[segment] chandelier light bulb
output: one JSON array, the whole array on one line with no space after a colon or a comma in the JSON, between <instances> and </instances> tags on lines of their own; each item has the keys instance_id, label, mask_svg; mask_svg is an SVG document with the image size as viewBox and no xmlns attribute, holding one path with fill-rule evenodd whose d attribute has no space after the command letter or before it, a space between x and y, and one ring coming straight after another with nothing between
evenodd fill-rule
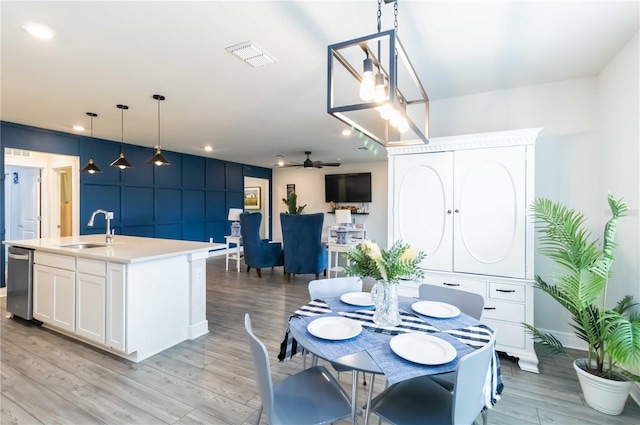
<instances>
[{"instance_id":1,"label":"chandelier light bulb","mask_svg":"<svg viewBox=\"0 0 640 425\"><path fill-rule=\"evenodd\" d=\"M407 119L402 118L399 120L398 127L399 132L404 134L405 133L409 130L409 126L406 120Z\"/></svg>"},{"instance_id":2,"label":"chandelier light bulb","mask_svg":"<svg viewBox=\"0 0 640 425\"><path fill-rule=\"evenodd\" d=\"M388 99L386 92L386 82L384 77L382 73L378 72L375 77L375 82L374 101L378 102L382 102Z\"/></svg>"},{"instance_id":3,"label":"chandelier light bulb","mask_svg":"<svg viewBox=\"0 0 640 425\"><path fill-rule=\"evenodd\" d=\"M391 116L394 111L393 107L390 104L386 103L384 105L380 107L380 117L386 120L389 120Z\"/></svg>"},{"instance_id":4,"label":"chandelier light bulb","mask_svg":"<svg viewBox=\"0 0 640 425\"><path fill-rule=\"evenodd\" d=\"M375 84L373 72L373 64L371 60L367 57L363 62L363 72L359 95L361 99L368 102L374 99L375 89Z\"/></svg>"},{"instance_id":5,"label":"chandelier light bulb","mask_svg":"<svg viewBox=\"0 0 640 425\"><path fill-rule=\"evenodd\" d=\"M399 113L395 110L393 110L389 119L389 123L394 127L398 127L401 117Z\"/></svg>"}]
</instances>

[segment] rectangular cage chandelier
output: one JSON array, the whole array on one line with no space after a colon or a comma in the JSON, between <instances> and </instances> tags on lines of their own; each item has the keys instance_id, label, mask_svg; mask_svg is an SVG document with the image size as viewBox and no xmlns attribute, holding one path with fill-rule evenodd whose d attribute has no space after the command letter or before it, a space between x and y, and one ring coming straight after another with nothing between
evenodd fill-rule
<instances>
[{"instance_id":1,"label":"rectangular cage chandelier","mask_svg":"<svg viewBox=\"0 0 640 425\"><path fill-rule=\"evenodd\" d=\"M327 112L359 132L364 136L386 147L428 143L429 113L429 99L397 35L396 30L392 29L328 46Z\"/></svg>"}]
</instances>

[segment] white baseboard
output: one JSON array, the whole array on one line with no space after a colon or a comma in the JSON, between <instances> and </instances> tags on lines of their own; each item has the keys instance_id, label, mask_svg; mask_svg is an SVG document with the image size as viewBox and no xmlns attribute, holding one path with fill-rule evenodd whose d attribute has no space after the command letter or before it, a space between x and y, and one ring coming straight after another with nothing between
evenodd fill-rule
<instances>
[{"instance_id":1,"label":"white baseboard","mask_svg":"<svg viewBox=\"0 0 640 425\"><path fill-rule=\"evenodd\" d=\"M588 348L586 343L582 340L577 337L572 333L553 331L546 329L538 329L543 333L551 333L562 343L565 348L568 348L586 351ZM640 384L635 382L632 387L630 395L636 403L640 406ZM637 375L638 371L635 372Z\"/></svg>"},{"instance_id":2,"label":"white baseboard","mask_svg":"<svg viewBox=\"0 0 640 425\"><path fill-rule=\"evenodd\" d=\"M6 297L6 286L1 288L0 289L0 297Z\"/></svg>"}]
</instances>

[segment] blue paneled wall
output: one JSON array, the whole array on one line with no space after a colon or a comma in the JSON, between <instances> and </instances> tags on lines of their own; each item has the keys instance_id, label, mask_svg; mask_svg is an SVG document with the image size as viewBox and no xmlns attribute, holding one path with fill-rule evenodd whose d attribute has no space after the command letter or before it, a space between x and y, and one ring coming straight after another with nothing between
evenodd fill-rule
<instances>
[{"instance_id":1,"label":"blue paneled wall","mask_svg":"<svg viewBox=\"0 0 640 425\"><path fill-rule=\"evenodd\" d=\"M103 215L97 216L94 227L86 227L90 214L99 208L115 212L115 218L112 222L116 234L200 241L224 242L224 236L230 234L230 224L227 220L228 208L243 208L244 176L271 179L271 169L252 166L167 151L162 152L172 165L159 167L145 163L153 154L153 149L125 144L122 149L127 159L135 167L124 170L108 166L120 154L120 143L97 139L90 143L90 138L4 122L0 122L2 148L6 147L59 154L80 156L80 166L85 166L91 154L103 172L95 174L80 173L80 234L104 233L106 224ZM2 211L0 229L4 241L4 180L1 185ZM4 154L2 150L1 170L4 177Z\"/></svg>"}]
</instances>

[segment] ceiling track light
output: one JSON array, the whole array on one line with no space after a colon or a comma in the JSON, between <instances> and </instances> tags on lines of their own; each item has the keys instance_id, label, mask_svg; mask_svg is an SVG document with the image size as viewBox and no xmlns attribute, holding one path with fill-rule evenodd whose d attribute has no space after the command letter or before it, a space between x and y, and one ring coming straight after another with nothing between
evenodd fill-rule
<instances>
[{"instance_id":1,"label":"ceiling track light","mask_svg":"<svg viewBox=\"0 0 640 425\"><path fill-rule=\"evenodd\" d=\"M134 168L127 160L123 152L124 132L124 110L128 110L129 108L127 105L119 104L117 106L121 111L121 137L120 152L119 157L110 164L110 166L119 168L123 170L127 168Z\"/></svg>"},{"instance_id":2,"label":"ceiling track light","mask_svg":"<svg viewBox=\"0 0 640 425\"><path fill-rule=\"evenodd\" d=\"M157 166L170 165L170 163L163 155L161 151L160 113L160 102L165 100L165 96L157 94L153 95L153 99L157 100L158 120L158 143L156 148L155 153L146 163L154 164Z\"/></svg>"},{"instance_id":3,"label":"ceiling track light","mask_svg":"<svg viewBox=\"0 0 640 425\"><path fill-rule=\"evenodd\" d=\"M93 135L93 118L98 116L97 114L90 112L85 113L90 117L91 125L91 130L90 153L90 158L87 164L80 171L87 172L90 174L101 173L101 169L94 163L93 156L93 144L94 140Z\"/></svg>"}]
</instances>

